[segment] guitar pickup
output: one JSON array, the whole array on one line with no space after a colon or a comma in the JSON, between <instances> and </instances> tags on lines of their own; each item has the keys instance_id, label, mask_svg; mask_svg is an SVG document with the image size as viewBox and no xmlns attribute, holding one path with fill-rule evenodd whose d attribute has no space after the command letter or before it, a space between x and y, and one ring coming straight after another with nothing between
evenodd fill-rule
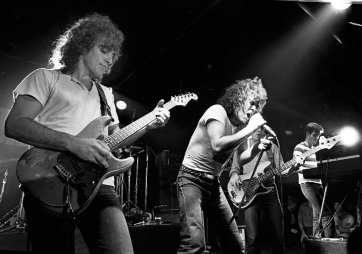
<instances>
[{"instance_id":1,"label":"guitar pickup","mask_svg":"<svg viewBox=\"0 0 362 254\"><path fill-rule=\"evenodd\" d=\"M234 191L231 191L231 194L233 198L236 198L237 195L236 194Z\"/></svg>"}]
</instances>

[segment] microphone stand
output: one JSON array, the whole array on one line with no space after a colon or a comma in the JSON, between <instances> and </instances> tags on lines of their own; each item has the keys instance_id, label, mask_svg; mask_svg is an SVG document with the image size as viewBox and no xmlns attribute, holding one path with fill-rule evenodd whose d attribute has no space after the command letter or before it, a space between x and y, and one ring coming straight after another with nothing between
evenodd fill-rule
<instances>
[{"instance_id":1,"label":"microphone stand","mask_svg":"<svg viewBox=\"0 0 362 254\"><path fill-rule=\"evenodd\" d=\"M146 145L146 158L145 175L145 181L144 198L144 205L143 218L143 222L146 223L147 221L147 206L148 184L148 180L149 162L149 152L150 148Z\"/></svg>"},{"instance_id":2,"label":"microphone stand","mask_svg":"<svg viewBox=\"0 0 362 254\"><path fill-rule=\"evenodd\" d=\"M315 233L314 237L318 238L322 238L322 235L327 227L328 227L330 222L327 222L325 226L323 226L322 220L323 212L325 209L329 210L328 206L327 207L325 203L326 201L326 197L328 189L329 183L328 171L329 169L329 164L327 161L326 167L327 165L326 171L326 175L325 179L326 181L324 190L323 195L321 207L319 213L318 220L317 229ZM327 211L329 212L331 211Z\"/></svg>"},{"instance_id":3,"label":"microphone stand","mask_svg":"<svg viewBox=\"0 0 362 254\"><path fill-rule=\"evenodd\" d=\"M125 215L128 216L132 215L131 210L131 203L137 211L141 211L140 207L137 205L138 181L138 176L139 158L139 154L143 153L146 150L142 150L138 152L133 154L130 154L130 156L137 156L136 161L136 168L135 191L134 202L131 201L131 179L132 171L131 173L132 168L126 172L127 176L127 198L126 202L122 205L122 208L127 207L125 208L126 210Z\"/></svg>"}]
</instances>

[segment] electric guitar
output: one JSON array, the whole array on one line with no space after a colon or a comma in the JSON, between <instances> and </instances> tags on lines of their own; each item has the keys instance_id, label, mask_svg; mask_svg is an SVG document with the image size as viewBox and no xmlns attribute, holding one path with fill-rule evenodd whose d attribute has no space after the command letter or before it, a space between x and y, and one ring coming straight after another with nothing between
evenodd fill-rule
<instances>
[{"instance_id":1,"label":"electric guitar","mask_svg":"<svg viewBox=\"0 0 362 254\"><path fill-rule=\"evenodd\" d=\"M90 205L97 193L104 179L125 172L131 168L134 162L134 157L129 157L124 159L120 159L113 156L108 160L108 168L103 167L81 159L71 153L33 147L24 153L20 158L17 164L16 170L19 181L25 193L29 193L45 211L54 215L67 216L75 216L81 213ZM155 109L139 119L110 135L106 136L104 128L111 123L111 117L107 116L102 116L97 118L88 124L77 136L83 138L97 138L109 146L112 153L125 143L127 139L151 123L156 120L155 113ZM198 100L197 94L189 93L170 98L172 99L162 106L169 110L176 106L184 106L191 100Z\"/></svg>"},{"instance_id":2,"label":"electric guitar","mask_svg":"<svg viewBox=\"0 0 362 254\"><path fill-rule=\"evenodd\" d=\"M249 207L254 200L260 195L268 194L273 188L272 186L268 187L263 184L269 181L276 175L277 175L293 166L297 160L293 159L283 164L278 168L272 168L264 173L250 179L242 180L241 178L241 183L239 184L239 188L237 187L229 181L227 188L229 196L233 204L238 208L242 201L240 208L243 209ZM301 156L303 160L313 154L323 149L330 149L337 143L341 140L341 137L338 135L324 140L320 140L320 144L312 148L308 151L302 154ZM243 202L242 200L244 195L245 195Z\"/></svg>"}]
</instances>

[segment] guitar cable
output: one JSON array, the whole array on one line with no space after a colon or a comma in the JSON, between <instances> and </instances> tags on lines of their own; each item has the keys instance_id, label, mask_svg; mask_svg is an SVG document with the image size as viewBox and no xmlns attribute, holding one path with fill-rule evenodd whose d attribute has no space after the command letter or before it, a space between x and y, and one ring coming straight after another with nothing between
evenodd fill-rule
<instances>
[{"instance_id":1,"label":"guitar cable","mask_svg":"<svg viewBox=\"0 0 362 254\"><path fill-rule=\"evenodd\" d=\"M278 176L279 174L280 191L280 195L281 197L278 196L278 201L280 205L281 212L282 226L281 228L282 232L282 244L284 252L285 254L286 252L285 239L284 234L285 236L284 227L285 223L284 218L284 196L282 180L282 175L280 171L279 172ZM282 168L281 167L281 161L282 157L281 153L280 144L278 139L276 135L275 137L278 149L278 169ZM278 189L274 190L278 193Z\"/></svg>"},{"instance_id":2,"label":"guitar cable","mask_svg":"<svg viewBox=\"0 0 362 254\"><path fill-rule=\"evenodd\" d=\"M73 220L75 220L75 216L73 208L69 198L70 189L69 178L67 178L66 187L66 200L65 207L68 207L71 213Z\"/></svg>"},{"instance_id":3,"label":"guitar cable","mask_svg":"<svg viewBox=\"0 0 362 254\"><path fill-rule=\"evenodd\" d=\"M70 211L73 219L75 219L75 214L72 205L70 201L69 194L71 192L70 189L70 185L69 180L67 177L64 190L65 202L63 205L56 205L45 202L40 199L33 197L32 198L36 199L36 201L46 206L54 208L61 208L65 209L69 208ZM27 193L28 193L27 189L25 187L21 186L22 191L26 194ZM28 195L31 196L31 194Z\"/></svg>"}]
</instances>

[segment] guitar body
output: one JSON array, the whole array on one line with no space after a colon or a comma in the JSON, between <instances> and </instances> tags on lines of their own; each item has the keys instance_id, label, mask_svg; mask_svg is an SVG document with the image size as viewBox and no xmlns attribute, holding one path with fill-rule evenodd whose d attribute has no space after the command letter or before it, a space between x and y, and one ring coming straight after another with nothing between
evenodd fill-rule
<instances>
[{"instance_id":1,"label":"guitar body","mask_svg":"<svg viewBox=\"0 0 362 254\"><path fill-rule=\"evenodd\" d=\"M24 191L30 194L34 199L39 201L39 205L47 211L57 215L77 215L86 209L94 198L100 186L105 178L122 173L130 169L134 162L134 158L118 159L114 157L108 160L109 168L107 169L97 165L80 159L70 153L55 151L33 147L24 153L19 160L16 169L18 178ZM96 138L103 139L105 136L104 129L110 122L110 117L106 116L102 116L94 120L76 136L86 138Z\"/></svg>"},{"instance_id":2,"label":"guitar body","mask_svg":"<svg viewBox=\"0 0 362 254\"><path fill-rule=\"evenodd\" d=\"M295 158L291 160L283 164L278 168L271 168L270 165L260 163L256 171L257 176L250 179L251 174L247 175L247 174L239 176L241 184L239 184L240 188L238 188L233 184L229 180L227 187L228 193L231 200L235 206L240 207L244 209L248 207L258 196L266 194L272 191L273 187L264 185L276 175L292 167L296 162ZM304 159L315 153L320 150L325 148L329 149L341 140L341 135L337 135L327 139L319 139L319 145L300 155ZM264 170L269 166L270 170ZM260 172L262 168L264 172ZM245 193L245 197L243 201L243 199ZM243 203L240 205L241 201ZM249 181L250 183L248 188Z\"/></svg>"},{"instance_id":3,"label":"guitar body","mask_svg":"<svg viewBox=\"0 0 362 254\"><path fill-rule=\"evenodd\" d=\"M240 185L240 189L230 183L230 180L227 186L228 192L231 199L233 203L238 208L240 204L245 193L246 193L244 200L241 206L239 207L242 209L249 207L252 203L258 196L267 194L273 190L273 187L266 186L263 184L258 183L257 179L256 178L252 178L251 180L243 180ZM251 181L251 183L247 192L246 192L248 184L249 181Z\"/></svg>"},{"instance_id":4,"label":"guitar body","mask_svg":"<svg viewBox=\"0 0 362 254\"><path fill-rule=\"evenodd\" d=\"M239 175L239 179L241 182L239 188L229 182L227 186L228 193L231 200L236 207L239 207L240 204L245 193L246 193L245 198L244 196L243 204L240 206L243 209L247 208L259 195L263 195L268 193L274 188L268 187L258 181L256 177L250 178L252 172L250 172L246 174ZM262 175L271 165L271 161L261 161L258 166L256 170L255 175ZM248 187L248 183L251 181L249 188Z\"/></svg>"}]
</instances>

